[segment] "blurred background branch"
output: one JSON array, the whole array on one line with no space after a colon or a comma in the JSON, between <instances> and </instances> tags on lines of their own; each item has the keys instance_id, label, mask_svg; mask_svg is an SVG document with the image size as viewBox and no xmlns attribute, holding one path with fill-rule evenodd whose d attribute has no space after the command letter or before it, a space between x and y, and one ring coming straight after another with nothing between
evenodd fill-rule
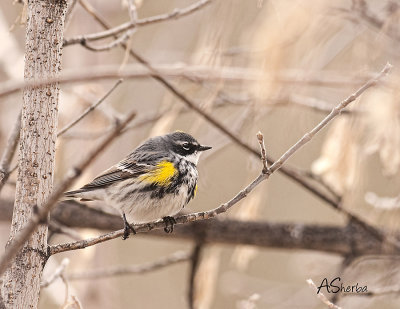
<instances>
[{"instance_id":1,"label":"blurred background branch","mask_svg":"<svg viewBox=\"0 0 400 309\"><path fill-rule=\"evenodd\" d=\"M211 219L176 226L172 234L167 235L162 231L153 231L143 234L153 237L180 239L200 240L205 243L218 243L236 245L241 244L269 248L313 250L347 256L371 255L375 254L382 255L394 253L393 247L382 247L382 243L370 237L369 233L356 223L351 221L345 226L320 225L291 223L280 223L257 221L243 221L231 219ZM83 229L88 228L100 231L118 230L122 228L120 215L112 215L73 201L65 201L56 206L50 217L66 227ZM11 219L12 205L11 201L0 200L0 221L7 222ZM54 233L61 233L55 229Z\"/></svg>"}]
</instances>

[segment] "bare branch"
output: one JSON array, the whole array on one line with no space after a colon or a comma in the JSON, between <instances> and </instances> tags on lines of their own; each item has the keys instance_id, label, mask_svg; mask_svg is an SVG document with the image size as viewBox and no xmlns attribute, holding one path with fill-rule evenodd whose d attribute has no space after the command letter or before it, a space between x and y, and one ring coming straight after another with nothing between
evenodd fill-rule
<instances>
[{"instance_id":1,"label":"bare branch","mask_svg":"<svg viewBox=\"0 0 400 309\"><path fill-rule=\"evenodd\" d=\"M6 147L3 153L0 163L0 193L11 172L9 169L10 165L19 141L21 124L21 110L18 115L9 137L7 143Z\"/></svg>"},{"instance_id":2,"label":"bare branch","mask_svg":"<svg viewBox=\"0 0 400 309\"><path fill-rule=\"evenodd\" d=\"M138 19L137 6L136 8L135 0L129 0L127 1L128 7L128 11L130 18L130 19L132 23L136 23Z\"/></svg>"},{"instance_id":3,"label":"bare branch","mask_svg":"<svg viewBox=\"0 0 400 309\"><path fill-rule=\"evenodd\" d=\"M119 37L116 37L115 40L114 40L107 44L100 46L96 46L90 45L85 39L80 42L82 46L86 48L91 51L97 52L106 51L118 46L119 45L125 42L132 37L132 35L136 32L137 28L136 29L137 19L138 19L136 6L134 2L134 0L129 0L127 1L128 5L128 12L131 20L132 28L129 29Z\"/></svg>"},{"instance_id":4,"label":"bare branch","mask_svg":"<svg viewBox=\"0 0 400 309\"><path fill-rule=\"evenodd\" d=\"M45 280L41 282L41 288L47 287L50 285L58 278L63 274L66 268L69 264L69 262L70 262L68 258L64 258L59 266L51 276Z\"/></svg>"},{"instance_id":5,"label":"bare branch","mask_svg":"<svg viewBox=\"0 0 400 309\"><path fill-rule=\"evenodd\" d=\"M135 122L127 126L123 131L124 134L127 131L136 129L159 120L164 115L163 111L155 113L150 113L141 117L138 117ZM113 125L103 130L95 132L80 131L63 135L63 138L72 139L96 139L102 137L111 130L112 130ZM228 106L244 106L254 108L250 105L244 103L249 102L254 99L249 98L241 99L227 98L225 95L221 96L219 95L221 101L217 101L215 104L215 108L222 108ZM298 102L287 102L290 103L297 104L320 112L329 113L332 109L326 102L320 101L323 105L315 106L308 105L308 100L313 100L311 97L302 103ZM322 178L309 171L303 171L297 168L297 172L304 175L306 177L311 178L320 183L323 183L323 187L330 191L333 196L338 196L336 192L326 184ZM341 115L357 115L360 111L342 110ZM283 106L283 100L288 100L288 98L282 98L280 99L276 99L276 102L271 103L277 106ZM258 109L263 108L272 108L269 105L271 100L267 100L266 105L262 106L257 106ZM190 112L190 109L186 107L179 111L180 114L184 114Z\"/></svg>"},{"instance_id":6,"label":"bare branch","mask_svg":"<svg viewBox=\"0 0 400 309\"><path fill-rule=\"evenodd\" d=\"M165 80L168 78L186 78L192 81L218 81L222 80L233 83L238 82L258 82L261 80L267 80L271 77L259 69L251 69L240 67L213 67L183 64L178 64L148 65L144 68L136 64L127 65L125 69L121 70L118 66L104 66L90 67L84 70L65 70L60 76L46 79L38 79L34 81L8 81L0 84L0 97L12 94L27 87L39 87L54 83L58 83L62 84L87 81L91 81L124 78L122 79L141 79L150 77L156 79L161 76ZM348 86L350 85L359 86L366 82L364 77L356 80L342 78L340 82L330 80L324 81L321 76L312 76L308 78L304 76L300 77L296 77L284 72L281 76L279 82L283 83L308 85L313 82L325 86L332 84L337 87ZM383 84L394 87L397 85L387 82ZM126 43L120 43L120 47L126 48ZM139 58L146 62L140 55ZM131 48L130 54L134 53Z\"/></svg>"},{"instance_id":7,"label":"bare branch","mask_svg":"<svg viewBox=\"0 0 400 309\"><path fill-rule=\"evenodd\" d=\"M148 272L158 270L165 267L189 260L191 256L190 252L178 251L166 257L164 257L156 261L143 264L139 265L117 266L108 268L103 268L91 270L80 271L65 276L69 280L96 279L118 276L143 274Z\"/></svg>"},{"instance_id":8,"label":"bare branch","mask_svg":"<svg viewBox=\"0 0 400 309\"><path fill-rule=\"evenodd\" d=\"M80 44L84 42L99 40L117 35L122 32L126 31L133 28L156 23L173 19L177 19L191 14L211 3L211 0L200 0L185 8L181 9L174 9L171 13L163 14L134 21L127 22L118 26L102 32L97 33L78 36L73 38L64 40L64 46L75 44Z\"/></svg>"},{"instance_id":9,"label":"bare branch","mask_svg":"<svg viewBox=\"0 0 400 309\"><path fill-rule=\"evenodd\" d=\"M70 123L67 125L57 133L57 137L61 136L66 137L63 135L78 123L102 103L103 103L106 98L113 92L120 83L122 83L123 79L119 79L109 91L97 102L92 105L87 109L83 113ZM17 170L19 164L15 164L7 173L4 173L5 177L0 181L0 191L10 175ZM150 122L155 121L161 117L161 113L156 115L148 118L134 125L133 127L139 127ZM91 134L91 136L87 137L88 139L99 138L103 136L108 133L114 129L114 125L110 126L110 127L99 134ZM133 126L127 126L121 133L127 132L126 131ZM3 174L2 171L3 169L0 168L0 179ZM86 137L80 134L81 138L85 138ZM19 129L18 132L19 135Z\"/></svg>"},{"instance_id":10,"label":"bare branch","mask_svg":"<svg viewBox=\"0 0 400 309\"><path fill-rule=\"evenodd\" d=\"M302 107L308 108L313 110L325 113L328 112L328 113L332 110L332 106L326 102L322 100L310 97L302 96L295 94L290 94L286 99L289 103ZM342 114L351 114L353 115L358 113L361 111L347 110L343 110ZM284 102L281 98L280 102ZM278 102L279 103L279 99Z\"/></svg>"},{"instance_id":11,"label":"bare branch","mask_svg":"<svg viewBox=\"0 0 400 309\"><path fill-rule=\"evenodd\" d=\"M69 186L73 184L76 179L89 164L119 135L124 127L135 117L136 113L132 111L128 115L121 123L116 125L115 129L77 165L75 167L71 168L67 175L59 185L54 190L42 207L38 208L26 226L18 233L7 247L0 259L0 276L2 275L13 258L23 246L30 236L36 229L39 224L46 222L49 213L59 198L66 190Z\"/></svg>"},{"instance_id":12,"label":"bare branch","mask_svg":"<svg viewBox=\"0 0 400 309\"><path fill-rule=\"evenodd\" d=\"M317 293L317 297L327 306L332 309L340 309L342 308L338 306L329 301L325 295L323 293L319 292L320 293ZM305 281L309 284L309 286L314 290L317 292L318 290L315 284L312 280L313 279L309 279Z\"/></svg>"},{"instance_id":13,"label":"bare branch","mask_svg":"<svg viewBox=\"0 0 400 309\"><path fill-rule=\"evenodd\" d=\"M225 218L222 220L214 219L199 221L178 226L174 229L174 233L168 235L161 231L152 231L146 236L161 237L171 239L182 239L190 241L197 241L201 239L205 244L214 243L237 245L251 245L263 248L270 248L290 250L300 249L305 250L313 250L346 256L365 255L375 255L394 254L393 249L387 246L383 247L381 242L372 237L367 231L355 222L351 221L345 226L319 225L296 223L274 223L266 221L244 221ZM71 228L89 228L101 231L107 231L120 229L122 225L120 216L108 214L72 200L59 202L51 213L51 219ZM13 201L0 200L0 221L11 222ZM400 234L394 234L395 237L400 238Z\"/></svg>"},{"instance_id":14,"label":"bare branch","mask_svg":"<svg viewBox=\"0 0 400 309\"><path fill-rule=\"evenodd\" d=\"M203 243L196 243L196 244L193 249L191 256L191 267L189 279L188 303L190 309L194 309L195 291L195 280L199 264L200 264L201 255L203 247Z\"/></svg>"},{"instance_id":15,"label":"bare branch","mask_svg":"<svg viewBox=\"0 0 400 309\"><path fill-rule=\"evenodd\" d=\"M64 29L67 29L69 25L74 12L76 7L77 0L71 0L70 5L69 3L65 18L65 24Z\"/></svg>"},{"instance_id":16,"label":"bare branch","mask_svg":"<svg viewBox=\"0 0 400 309\"><path fill-rule=\"evenodd\" d=\"M72 121L57 133L57 137L61 136L70 129L83 119L85 117L102 103L122 82L124 80L120 79L110 88L110 89L106 94L95 103L88 108L79 116L74 120Z\"/></svg>"},{"instance_id":17,"label":"bare branch","mask_svg":"<svg viewBox=\"0 0 400 309\"><path fill-rule=\"evenodd\" d=\"M392 64L387 63L380 73L374 78L370 80L361 87L354 93L348 97L340 103L332 110L330 114L323 119L319 124L306 134L294 145L275 162L270 168L271 173L279 169L284 162L288 159L300 148L308 142L323 128L334 118L341 113L342 110L349 104L355 100L364 92L369 88L376 85L381 78L388 74L392 67Z\"/></svg>"},{"instance_id":18,"label":"bare branch","mask_svg":"<svg viewBox=\"0 0 400 309\"><path fill-rule=\"evenodd\" d=\"M244 198L262 182L270 177L270 175L281 167L287 160L291 156L302 146L311 140L314 135L331 121L335 117L340 114L340 111L362 94L367 89L377 84L380 79L388 73L391 68L391 64L386 64L383 70L379 73L377 77L369 81L365 84L353 94L344 100L335 107L330 114L286 152L269 169L270 173L262 173L245 188L235 195L232 199L216 208L203 212L194 213L186 215L182 215L175 218L177 224L182 224L195 221L213 218L220 214L225 212ZM66 251L80 249L122 236L124 231L120 230L96 237L77 242L55 245L50 247L50 254L60 253ZM386 240L385 236L373 227L359 218L337 205L336 209L340 210L348 216L348 218L356 222L371 233L375 237L380 240ZM143 232L147 232L153 229L159 229L165 227L163 220L159 220L146 224L134 225L134 228L137 233Z\"/></svg>"},{"instance_id":19,"label":"bare branch","mask_svg":"<svg viewBox=\"0 0 400 309\"><path fill-rule=\"evenodd\" d=\"M126 31L123 35L122 35L118 38L114 40L107 44L100 46L94 46L89 44L85 41L82 41L81 45L91 51L97 52L106 51L107 51L117 46L126 41L132 36L133 32L134 29Z\"/></svg>"},{"instance_id":20,"label":"bare branch","mask_svg":"<svg viewBox=\"0 0 400 309\"><path fill-rule=\"evenodd\" d=\"M49 230L53 233L59 234L63 234L69 237L74 240L79 240L82 238L79 233L78 233L74 230L63 225L56 221L57 220L52 219L48 224L49 226Z\"/></svg>"}]
</instances>

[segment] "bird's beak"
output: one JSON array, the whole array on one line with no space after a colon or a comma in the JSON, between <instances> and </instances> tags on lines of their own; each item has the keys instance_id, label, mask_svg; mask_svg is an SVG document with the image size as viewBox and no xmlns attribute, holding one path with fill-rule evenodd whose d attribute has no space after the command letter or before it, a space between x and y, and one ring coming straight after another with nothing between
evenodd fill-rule
<instances>
[{"instance_id":1,"label":"bird's beak","mask_svg":"<svg viewBox=\"0 0 400 309\"><path fill-rule=\"evenodd\" d=\"M198 149L198 151L204 151L208 150L212 148L213 147L209 146L200 145Z\"/></svg>"}]
</instances>

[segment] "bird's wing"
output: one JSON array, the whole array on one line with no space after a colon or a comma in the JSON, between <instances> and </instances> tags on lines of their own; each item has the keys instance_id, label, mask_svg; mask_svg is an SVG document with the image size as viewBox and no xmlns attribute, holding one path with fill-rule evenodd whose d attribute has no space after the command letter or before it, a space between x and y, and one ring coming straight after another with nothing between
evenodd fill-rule
<instances>
[{"instance_id":1,"label":"bird's wing","mask_svg":"<svg viewBox=\"0 0 400 309\"><path fill-rule=\"evenodd\" d=\"M131 178L135 178L152 170L154 167L148 164L144 164L129 160L130 161L124 160L107 170L97 177L91 182L82 187L81 190L92 190L106 187L116 182L124 180Z\"/></svg>"}]
</instances>

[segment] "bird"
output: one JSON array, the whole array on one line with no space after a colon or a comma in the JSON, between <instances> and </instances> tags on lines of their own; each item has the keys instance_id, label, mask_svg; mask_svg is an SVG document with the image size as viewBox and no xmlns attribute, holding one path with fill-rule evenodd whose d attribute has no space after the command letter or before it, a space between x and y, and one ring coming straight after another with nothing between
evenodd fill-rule
<instances>
[{"instance_id":1,"label":"bird","mask_svg":"<svg viewBox=\"0 0 400 309\"><path fill-rule=\"evenodd\" d=\"M137 233L128 221L135 224L146 223L159 219L163 219L165 223L164 232L171 233L176 222L173 216L180 212L195 196L197 191L198 174L197 165L201 153L213 147L201 145L191 134L180 131L175 132L150 138L141 144L122 160L105 171L95 178L91 182L76 190L65 192L64 195L69 198L78 198L84 201L99 200L120 211L124 225L123 240L128 239L130 232Z\"/></svg>"}]
</instances>

